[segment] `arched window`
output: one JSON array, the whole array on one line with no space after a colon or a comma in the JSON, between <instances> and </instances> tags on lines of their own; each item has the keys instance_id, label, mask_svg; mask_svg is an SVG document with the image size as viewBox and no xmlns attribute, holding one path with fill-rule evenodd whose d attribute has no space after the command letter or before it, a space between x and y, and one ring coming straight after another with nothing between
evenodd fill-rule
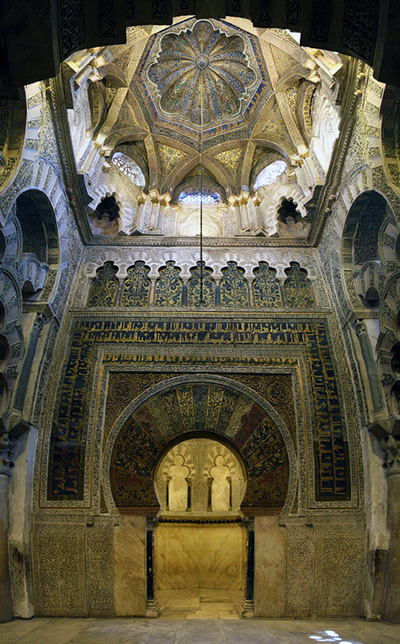
<instances>
[{"instance_id":1,"label":"arched window","mask_svg":"<svg viewBox=\"0 0 400 644\"><path fill-rule=\"evenodd\" d=\"M282 160L276 160L265 167L258 175L254 184L254 190L264 186L269 185L273 183L285 172L287 168L287 164Z\"/></svg>"},{"instance_id":2,"label":"arched window","mask_svg":"<svg viewBox=\"0 0 400 644\"><path fill-rule=\"evenodd\" d=\"M115 152L112 158L112 163L136 185L143 188L145 187L146 181L143 173L141 169L137 163L132 159L126 155L120 152Z\"/></svg>"},{"instance_id":3,"label":"arched window","mask_svg":"<svg viewBox=\"0 0 400 644\"><path fill-rule=\"evenodd\" d=\"M198 187L192 188L188 187L180 193L179 198L179 203L200 203L201 200L204 203L218 203L220 200L220 195L215 191L210 188L203 188L201 193Z\"/></svg>"}]
</instances>

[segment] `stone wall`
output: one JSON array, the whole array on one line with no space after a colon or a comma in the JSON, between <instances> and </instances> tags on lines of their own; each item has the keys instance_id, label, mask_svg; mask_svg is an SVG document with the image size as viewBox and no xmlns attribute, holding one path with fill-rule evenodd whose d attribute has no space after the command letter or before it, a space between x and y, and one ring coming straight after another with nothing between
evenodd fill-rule
<instances>
[{"instance_id":1,"label":"stone wall","mask_svg":"<svg viewBox=\"0 0 400 644\"><path fill-rule=\"evenodd\" d=\"M35 518L32 536L34 599L36 614L67 616L144 616L146 610L145 517L122 516L118 526L108 517L77 517L72 514ZM324 515L314 519L290 519L283 523L276 517L257 517L255 523L255 583L254 612L256 617L283 617L362 616L367 561L365 524L361 517L348 518L341 515ZM239 525L161 525L156 528L155 563L156 598L158 588L208 587L238 589L243 588L246 561L244 528ZM202 561L198 549L208 547L201 571L198 565Z\"/></svg>"}]
</instances>

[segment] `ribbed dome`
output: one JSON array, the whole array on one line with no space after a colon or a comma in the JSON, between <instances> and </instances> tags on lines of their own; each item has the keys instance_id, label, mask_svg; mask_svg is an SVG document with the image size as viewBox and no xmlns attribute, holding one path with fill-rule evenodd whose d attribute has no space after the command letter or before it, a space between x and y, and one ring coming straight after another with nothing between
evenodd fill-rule
<instances>
[{"instance_id":1,"label":"ribbed dome","mask_svg":"<svg viewBox=\"0 0 400 644\"><path fill-rule=\"evenodd\" d=\"M178 33L167 33L161 39L159 52L155 63L151 64L147 72L148 78L156 87L161 109L169 115L179 115L194 125L199 125L201 121L200 107L201 93L203 105L203 121L204 125L217 121L231 120L240 114L243 100L249 97L249 92L257 80L257 75L250 65L246 52L246 43L240 35L227 35L206 20L198 20L193 26Z\"/></svg>"}]
</instances>

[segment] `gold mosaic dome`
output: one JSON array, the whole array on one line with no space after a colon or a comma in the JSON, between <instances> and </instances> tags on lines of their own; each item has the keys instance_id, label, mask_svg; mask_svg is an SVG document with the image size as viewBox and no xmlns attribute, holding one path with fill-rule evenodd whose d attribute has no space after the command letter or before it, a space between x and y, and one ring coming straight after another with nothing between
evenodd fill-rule
<instances>
[{"instance_id":1,"label":"gold mosaic dome","mask_svg":"<svg viewBox=\"0 0 400 644\"><path fill-rule=\"evenodd\" d=\"M203 101L203 123L207 124L215 120L219 121L234 118L240 114L242 103L249 98L257 79L256 73L250 66L244 39L238 35L228 35L205 20L200 20L194 24L192 29L187 28L179 33L169 33L163 36L160 43L161 50L157 57L157 61L150 66L147 73L149 80L156 86L161 108L170 115L179 115L196 126L201 123L200 105L201 97Z\"/></svg>"},{"instance_id":2,"label":"gold mosaic dome","mask_svg":"<svg viewBox=\"0 0 400 644\"><path fill-rule=\"evenodd\" d=\"M225 21L209 20L197 20L193 18L179 23L150 37L137 68L131 89L144 109L149 123L166 130L174 129L182 135L197 139L202 125L205 139L249 126L262 104L273 92L258 40L251 34Z\"/></svg>"}]
</instances>

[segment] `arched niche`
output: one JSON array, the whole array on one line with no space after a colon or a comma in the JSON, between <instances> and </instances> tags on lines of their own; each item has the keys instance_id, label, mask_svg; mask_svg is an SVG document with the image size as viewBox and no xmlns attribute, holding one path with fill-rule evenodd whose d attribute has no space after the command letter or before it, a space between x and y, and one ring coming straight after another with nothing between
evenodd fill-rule
<instances>
[{"instance_id":1,"label":"arched niche","mask_svg":"<svg viewBox=\"0 0 400 644\"><path fill-rule=\"evenodd\" d=\"M103 464L103 478L106 501L111 511L127 514L149 515L158 513L160 509L154 486L155 471L160 458L173 441L178 443L185 439L214 435L215 439L230 446L243 461L247 474L247 487L240 510L246 514L276 514L288 512L294 500L296 473L296 458L292 438L283 420L268 402L249 388L228 378L203 374L172 378L149 389L133 401L120 416L110 432L105 448Z\"/></svg>"},{"instance_id":2,"label":"arched niche","mask_svg":"<svg viewBox=\"0 0 400 644\"><path fill-rule=\"evenodd\" d=\"M23 300L33 300L50 301L57 281L60 261L60 251L57 224L55 214L51 203L45 193L36 189L30 189L21 193L16 200L14 221L19 233L19 270L23 285Z\"/></svg>"},{"instance_id":3,"label":"arched niche","mask_svg":"<svg viewBox=\"0 0 400 644\"><path fill-rule=\"evenodd\" d=\"M16 216L21 228L22 238L22 253L32 253L38 258L40 262L51 264L59 263L59 247L56 220L52 206L46 194L39 190L31 189L20 194L17 199L16 204Z\"/></svg>"},{"instance_id":4,"label":"arched niche","mask_svg":"<svg viewBox=\"0 0 400 644\"><path fill-rule=\"evenodd\" d=\"M381 297L381 286L384 280L384 255L381 242L382 234L386 224L393 216L386 200L381 194L373 190L368 190L359 195L350 207L346 220L343 233L341 250L342 260L342 269L345 275L351 305L353 309L372 309L377 308Z\"/></svg>"},{"instance_id":5,"label":"arched niche","mask_svg":"<svg viewBox=\"0 0 400 644\"><path fill-rule=\"evenodd\" d=\"M176 514L183 516L201 516L224 515L228 516L238 513L245 493L247 474L246 468L238 451L229 442L216 440L215 434L211 432L200 432L199 434L179 441L174 440L163 452L157 462L154 475L156 493L161 509L161 515L166 517Z\"/></svg>"}]
</instances>

